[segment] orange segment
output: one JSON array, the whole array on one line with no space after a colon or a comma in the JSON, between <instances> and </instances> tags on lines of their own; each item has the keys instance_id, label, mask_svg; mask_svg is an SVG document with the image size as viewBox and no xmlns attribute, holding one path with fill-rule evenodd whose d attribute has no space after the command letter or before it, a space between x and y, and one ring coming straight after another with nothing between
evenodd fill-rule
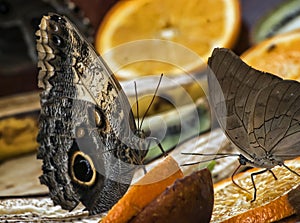
<instances>
[{"instance_id":1,"label":"orange segment","mask_svg":"<svg viewBox=\"0 0 300 223\"><path fill-rule=\"evenodd\" d=\"M101 223L126 223L132 218L136 215L148 204L165 190L167 186L172 185L175 181L175 180L183 177L183 174L178 165L176 161L170 156L169 156L160 163L152 169L142 178L128 190L126 194L116 203L108 213L107 216L102 219Z\"/></svg>"},{"instance_id":2,"label":"orange segment","mask_svg":"<svg viewBox=\"0 0 300 223\"><path fill-rule=\"evenodd\" d=\"M130 50L127 48L123 51L119 49L109 57L109 62L120 67L127 65L117 72L117 76L124 78L129 78L144 75L150 75L164 73L182 73L181 67L187 67L191 70L195 69L201 65L188 53L184 53L183 46L189 50L197 53L205 62L215 46L221 46L229 48L233 46L239 33L240 21L239 0L216 0L212 1L202 0L191 0L187 1L177 0L132 0L118 2L107 15L101 25L97 34L95 44L98 51L102 54L121 44L130 43L136 45ZM164 61L147 61L137 62L139 58L153 58L153 55L160 55ZM135 42L131 41L146 40L162 40L162 42ZM174 64L174 54L176 57L176 64ZM132 63L135 58L136 62Z\"/></svg>"},{"instance_id":3,"label":"orange segment","mask_svg":"<svg viewBox=\"0 0 300 223\"><path fill-rule=\"evenodd\" d=\"M249 223L254 222L273 222L289 216L295 213L294 209L288 201L288 192L289 192L300 184L300 177L286 169L286 168L278 166L272 169L278 180L274 179L271 173L267 172L254 177L257 190L257 199L253 202L251 202L253 193L253 188L250 176L251 173L258 171L262 169L255 168L234 176L235 181L241 186L249 190L250 193L240 189L232 183L231 178L226 179L214 185L214 192L215 200L214 209L212 217L212 222L245 222ZM286 165L298 173L300 173L300 158L286 162Z\"/></svg>"},{"instance_id":4,"label":"orange segment","mask_svg":"<svg viewBox=\"0 0 300 223\"><path fill-rule=\"evenodd\" d=\"M300 31L295 31L290 33L278 35L264 41L246 51L241 57L245 62L256 69L272 73L277 75L285 79L294 79L300 81Z\"/></svg>"},{"instance_id":5,"label":"orange segment","mask_svg":"<svg viewBox=\"0 0 300 223\"><path fill-rule=\"evenodd\" d=\"M208 169L202 169L191 174L183 178L176 180L174 184L169 187L161 194L149 204L134 218L129 223L164 223L168 222L175 223L181 223L186 222L190 223L209 222L211 217L213 206L213 188L211 174Z\"/></svg>"}]
</instances>

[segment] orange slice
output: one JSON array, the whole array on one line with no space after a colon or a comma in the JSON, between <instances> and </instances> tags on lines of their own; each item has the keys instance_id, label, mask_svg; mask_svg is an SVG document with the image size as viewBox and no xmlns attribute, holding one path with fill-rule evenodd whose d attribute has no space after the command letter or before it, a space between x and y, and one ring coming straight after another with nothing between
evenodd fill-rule
<instances>
[{"instance_id":1,"label":"orange slice","mask_svg":"<svg viewBox=\"0 0 300 223\"><path fill-rule=\"evenodd\" d=\"M152 169L142 178L128 190L126 194L116 203L108 213L107 216L102 219L101 223L126 223L132 218L136 215L148 204L165 190L167 186L172 185L175 181L175 180L183 177L183 174L179 167L177 163L171 156L167 156L164 160Z\"/></svg>"},{"instance_id":2,"label":"orange slice","mask_svg":"<svg viewBox=\"0 0 300 223\"><path fill-rule=\"evenodd\" d=\"M271 173L267 172L254 177L255 184L257 188L257 199L253 202L251 202L253 193L253 186L250 177L251 173L258 171L262 169L255 168L237 175L234 178L237 183L244 188L248 189L250 193L248 193L233 184L230 177L214 185L214 192L215 200L213 213L211 222L245 222L249 223L254 222L271 222L280 220L295 213L295 211L289 200L289 193L300 184L300 177L286 169L286 168L278 166L272 169L278 180L274 179ZM285 162L285 164L293 170L300 174L300 158L299 158Z\"/></svg>"},{"instance_id":3,"label":"orange slice","mask_svg":"<svg viewBox=\"0 0 300 223\"><path fill-rule=\"evenodd\" d=\"M202 0L191 0L187 1L177 0L132 0L130 1L120 1L108 12L101 25L97 34L95 44L97 49L104 57L111 66L116 69L121 68L115 74L120 78L131 78L143 75L182 73L186 69L189 71L196 69L203 65L203 61L199 62L199 58L206 61L215 46L231 48L234 44L239 33L240 19L239 0L216 0L212 1Z\"/></svg>"},{"instance_id":4,"label":"orange slice","mask_svg":"<svg viewBox=\"0 0 300 223\"><path fill-rule=\"evenodd\" d=\"M148 205L134 218L129 223L164 223L168 222L177 223L187 222L189 223L210 222L213 206L213 188L211 174L208 169L202 169L191 174L183 178L176 180L174 184L168 188Z\"/></svg>"},{"instance_id":5,"label":"orange slice","mask_svg":"<svg viewBox=\"0 0 300 223\"><path fill-rule=\"evenodd\" d=\"M300 81L300 30L288 33L275 36L262 42L243 53L241 57L248 65L252 66L256 69L272 73L281 77L285 79L292 79Z\"/></svg>"}]
</instances>

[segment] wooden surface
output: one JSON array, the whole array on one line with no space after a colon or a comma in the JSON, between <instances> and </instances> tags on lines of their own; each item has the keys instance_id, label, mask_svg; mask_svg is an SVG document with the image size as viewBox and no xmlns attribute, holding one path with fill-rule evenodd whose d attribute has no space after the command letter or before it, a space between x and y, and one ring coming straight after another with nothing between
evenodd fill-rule
<instances>
[{"instance_id":1,"label":"wooden surface","mask_svg":"<svg viewBox=\"0 0 300 223\"><path fill-rule=\"evenodd\" d=\"M41 161L36 159L36 153L32 154L29 154L3 163L0 167L0 197L18 196L40 194L44 194L48 193L48 188L40 183L38 178L42 173L41 169L42 163Z\"/></svg>"}]
</instances>

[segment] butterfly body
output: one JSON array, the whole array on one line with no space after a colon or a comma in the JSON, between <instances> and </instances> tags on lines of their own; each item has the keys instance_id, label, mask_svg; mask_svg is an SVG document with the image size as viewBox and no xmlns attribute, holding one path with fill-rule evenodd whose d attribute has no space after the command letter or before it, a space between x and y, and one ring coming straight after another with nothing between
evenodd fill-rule
<instances>
[{"instance_id":1,"label":"butterfly body","mask_svg":"<svg viewBox=\"0 0 300 223\"><path fill-rule=\"evenodd\" d=\"M45 184L49 187L50 195L55 204L61 205L64 209L71 210L80 202L84 204L91 214L107 211L122 197L131 182L136 164L140 164L146 153L143 149L144 145L142 135L136 135L137 127L127 98L118 82L101 57L97 55L93 48L81 35L68 19L62 16L54 14L44 16L40 25L40 29L37 33L37 43L39 75L39 86L44 89L41 96L40 130L38 136L38 141L40 145L38 152L38 158L43 160L43 174L40 178L41 183Z\"/></svg>"}]
</instances>

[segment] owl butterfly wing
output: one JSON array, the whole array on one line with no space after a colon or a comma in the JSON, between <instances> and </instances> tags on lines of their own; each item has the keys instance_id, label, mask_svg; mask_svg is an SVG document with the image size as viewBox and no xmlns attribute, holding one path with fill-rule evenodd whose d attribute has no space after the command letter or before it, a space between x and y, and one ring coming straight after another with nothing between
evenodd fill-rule
<instances>
[{"instance_id":1,"label":"owl butterfly wing","mask_svg":"<svg viewBox=\"0 0 300 223\"><path fill-rule=\"evenodd\" d=\"M37 33L37 43L39 75L39 86L44 89L41 96L40 130L38 136L38 141L40 145L38 152L38 158L43 159L43 174L40 178L41 182L49 187L50 195L55 204L61 205L64 209L71 210L80 202L84 204L91 214L108 211L126 191L133 176L133 167L123 162L116 155L116 151L127 150L130 145L125 139L130 139L136 128L128 100L115 78L102 59L95 52L93 48L82 36L74 26L67 18L54 14L50 14L41 20L40 29Z\"/></svg>"},{"instance_id":2,"label":"owl butterfly wing","mask_svg":"<svg viewBox=\"0 0 300 223\"><path fill-rule=\"evenodd\" d=\"M208 72L209 98L211 106L215 113L221 127L233 143L246 155L250 156L255 151L251 151L251 144L253 144L249 136L249 127L251 130L252 113L260 91L267 86L274 84L281 81L281 79L275 76L255 70L246 64L230 50L222 48L216 48L209 59L208 64L209 67Z\"/></svg>"}]
</instances>

